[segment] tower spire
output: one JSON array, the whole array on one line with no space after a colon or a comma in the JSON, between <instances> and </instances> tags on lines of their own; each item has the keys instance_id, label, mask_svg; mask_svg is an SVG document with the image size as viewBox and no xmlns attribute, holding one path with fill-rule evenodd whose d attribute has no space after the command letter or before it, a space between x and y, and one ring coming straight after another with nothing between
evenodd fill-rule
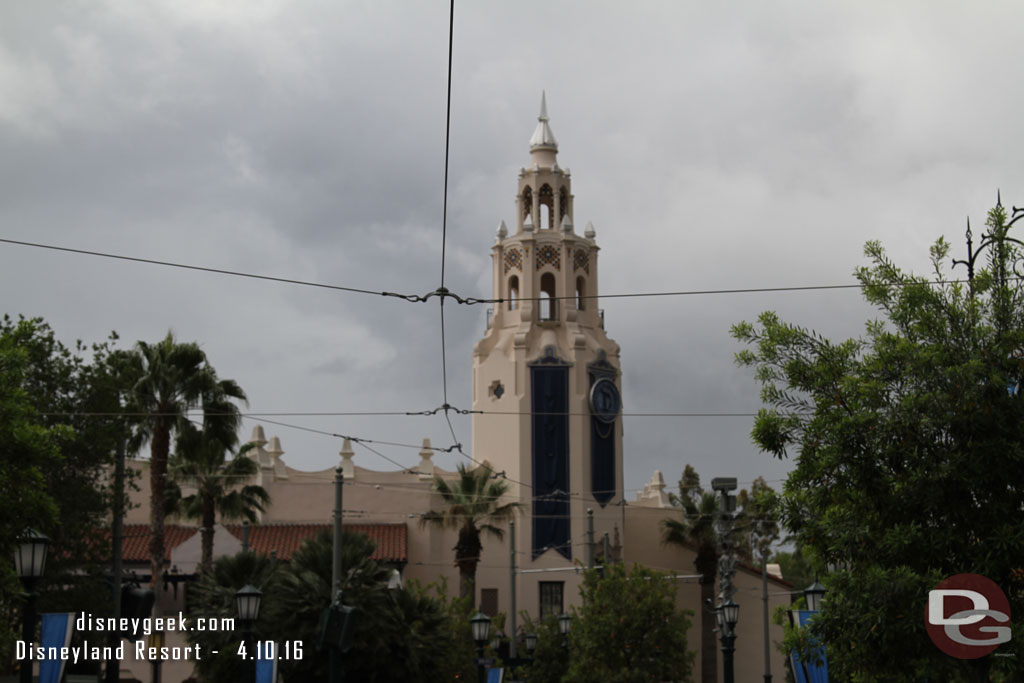
<instances>
[{"instance_id":1,"label":"tower spire","mask_svg":"<svg viewBox=\"0 0 1024 683\"><path fill-rule=\"evenodd\" d=\"M539 116L537 126L530 140L530 147L531 153L542 150L547 151L557 152L558 144L548 122L549 118L547 113L546 98L546 93L542 90L542 96Z\"/></svg>"}]
</instances>

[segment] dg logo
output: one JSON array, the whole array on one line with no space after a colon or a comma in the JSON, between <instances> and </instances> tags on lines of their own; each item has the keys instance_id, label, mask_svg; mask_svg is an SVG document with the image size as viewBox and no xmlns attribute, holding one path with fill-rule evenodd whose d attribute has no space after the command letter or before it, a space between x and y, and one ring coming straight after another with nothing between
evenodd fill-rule
<instances>
[{"instance_id":1,"label":"dg logo","mask_svg":"<svg viewBox=\"0 0 1024 683\"><path fill-rule=\"evenodd\" d=\"M1011 638L1009 601L1003 591L991 579L975 574L959 574L943 580L929 593L925 616L926 628L931 639L942 652L959 659L973 659L986 656Z\"/></svg>"}]
</instances>

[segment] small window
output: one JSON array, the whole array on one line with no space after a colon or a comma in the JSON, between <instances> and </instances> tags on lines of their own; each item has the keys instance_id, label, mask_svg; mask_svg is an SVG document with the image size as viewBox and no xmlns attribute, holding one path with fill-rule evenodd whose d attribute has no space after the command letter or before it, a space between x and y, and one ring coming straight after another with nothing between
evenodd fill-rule
<instances>
[{"instance_id":1,"label":"small window","mask_svg":"<svg viewBox=\"0 0 1024 683\"><path fill-rule=\"evenodd\" d=\"M558 616L564 612L563 603L563 594L564 582L539 582L540 606L540 614L541 620L551 615Z\"/></svg>"},{"instance_id":2,"label":"small window","mask_svg":"<svg viewBox=\"0 0 1024 683\"><path fill-rule=\"evenodd\" d=\"M498 589L494 588L481 588L480 605L480 611L486 615L492 617L496 616L498 611Z\"/></svg>"},{"instance_id":3,"label":"small window","mask_svg":"<svg viewBox=\"0 0 1024 683\"><path fill-rule=\"evenodd\" d=\"M577 310L584 310L585 306L585 283L583 277L579 277L576 284L577 304Z\"/></svg>"}]
</instances>

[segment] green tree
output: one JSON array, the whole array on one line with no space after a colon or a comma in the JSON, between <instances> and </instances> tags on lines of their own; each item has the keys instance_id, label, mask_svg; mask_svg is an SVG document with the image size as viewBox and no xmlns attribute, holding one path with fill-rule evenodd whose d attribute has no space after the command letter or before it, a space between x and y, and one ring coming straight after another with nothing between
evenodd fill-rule
<instances>
[{"instance_id":1,"label":"green tree","mask_svg":"<svg viewBox=\"0 0 1024 683\"><path fill-rule=\"evenodd\" d=\"M1020 635L1023 607L1018 570L1024 553L1024 529L1019 522L1024 503L1024 402L1019 391L1024 374L1024 283L1007 275L1022 254L1014 243L1004 240L1009 224L1005 210L999 205L988 214L987 259L969 284L952 281L947 266L950 248L942 238L930 250L936 284L895 267L876 241L865 246L871 265L856 271L866 299L881 311L882 318L868 322L864 337L833 343L812 331L782 322L774 313L762 313L758 324L742 323L733 328L733 336L750 346L736 357L741 365L755 368L765 404L754 422L753 439L765 451L781 459L795 452L795 464L780 500L782 521L819 563L832 569L822 580L829 592L813 631L827 647L830 671L844 680L988 680L992 671L1013 665L1012 656L958 660L941 653L924 634L922 622L929 589L948 575L969 572L986 576L1004 588L1010 599L1014 631ZM1020 637L999 648L1001 654L1024 656Z\"/></svg>"},{"instance_id":2,"label":"green tree","mask_svg":"<svg viewBox=\"0 0 1024 683\"><path fill-rule=\"evenodd\" d=\"M715 603L715 589L718 555L718 541L714 526L714 521L718 511L718 500L714 491L706 491L701 488L699 475L691 465L687 464L679 483L679 495L671 495L671 501L682 513L681 517L662 520L663 542L694 550L696 554L694 565L700 575L701 606L705 607ZM717 679L718 646L715 631L716 626L714 617L708 609L701 609L701 676L704 683L715 683Z\"/></svg>"},{"instance_id":3,"label":"green tree","mask_svg":"<svg viewBox=\"0 0 1024 683\"><path fill-rule=\"evenodd\" d=\"M0 552L4 558L12 557L19 539L27 528L33 527L49 532L58 518L58 507L45 487L45 473L47 469L59 466L61 430L43 426L24 386L28 372L28 354L25 349L18 346L10 335L0 335ZM20 609L22 591L11 561L0 562L0 646L0 661L5 666L12 660L13 646L19 621L13 614Z\"/></svg>"},{"instance_id":4,"label":"green tree","mask_svg":"<svg viewBox=\"0 0 1024 683\"><path fill-rule=\"evenodd\" d=\"M131 449L137 452L148 440L150 447L150 510L152 538L150 548L152 583L156 585L166 563L165 531L168 461L172 433L182 429L188 411L201 405L204 396L218 395L224 398L245 399L245 394L233 380L219 380L197 343L177 343L170 331L165 338L154 344L138 341L132 358L136 380L131 393L132 404L129 411L145 415L138 422ZM217 428L215 416L207 415L203 419L211 431Z\"/></svg>"},{"instance_id":5,"label":"green tree","mask_svg":"<svg viewBox=\"0 0 1024 683\"><path fill-rule=\"evenodd\" d=\"M66 347L43 320L3 317L0 321L0 344L7 354L1 392L31 408L23 420L11 412L0 417L3 424L16 438L0 433L0 499L15 506L8 514L0 508L0 536L7 536L7 530L33 525L50 536L53 548L48 557L39 606L42 611L81 611L99 613L108 608L110 589L103 576L110 559L110 543L99 531L106 525L112 500L107 480L108 467L127 430L120 416L120 398L127 380L124 374L124 352L115 349L116 334L106 341L88 346L80 342ZM34 435L45 435L46 448L32 456L24 449ZM10 548L0 540L0 551L10 558ZM41 516L37 503L44 503L49 512Z\"/></svg>"},{"instance_id":6,"label":"green tree","mask_svg":"<svg viewBox=\"0 0 1024 683\"><path fill-rule=\"evenodd\" d=\"M171 507L185 517L199 520L201 524L202 544L201 566L205 572L212 566L214 529L219 514L222 520L242 519L257 522L257 512L263 512L270 501L269 493L261 486L246 483L258 474L259 465L244 454L254 446L250 444L244 445L236 456L229 460L228 455L238 443L237 430L242 421L236 404L216 391L206 394L203 399L204 421L200 428L189 422L183 424L176 443L175 454L170 465L171 480L168 484L167 498ZM195 492L183 497L178 484L194 486Z\"/></svg>"},{"instance_id":7,"label":"green tree","mask_svg":"<svg viewBox=\"0 0 1024 683\"><path fill-rule=\"evenodd\" d=\"M549 615L542 620L535 622L524 610L521 614L524 632L534 632L538 636L536 649L533 655L534 660L528 669L530 683L561 683L568 671L569 663L566 650L563 644L564 639L560 632L558 620L558 615Z\"/></svg>"},{"instance_id":8,"label":"green tree","mask_svg":"<svg viewBox=\"0 0 1024 683\"><path fill-rule=\"evenodd\" d=\"M765 557L770 557L772 546L779 540L781 532L778 517L778 495L760 475L753 482L749 492L745 489L741 490L737 497L738 506L740 513L738 518L740 537L738 548L739 555L742 560L753 565L762 566Z\"/></svg>"},{"instance_id":9,"label":"green tree","mask_svg":"<svg viewBox=\"0 0 1024 683\"><path fill-rule=\"evenodd\" d=\"M459 646L453 639L447 609L442 602L416 589L387 588L391 571L371 559L375 546L367 536L345 531L342 540L343 595L345 603L358 609L353 647L343 658L343 670L347 680L381 683L398 680L425 683L451 679ZM234 616L234 593L249 582L264 591L260 614L253 630L255 640L303 642L303 657L282 660L279 667L285 681L319 682L328 680L328 653L317 649L321 614L330 602L333 553L331 533L323 533L304 543L288 562L276 563L250 552L215 560L213 570L203 575L197 587L195 602L189 607L192 616ZM199 662L199 672L208 680L241 680L241 671L238 659L221 657ZM218 651L237 652L239 641L232 633L189 632L190 641Z\"/></svg>"},{"instance_id":10,"label":"green tree","mask_svg":"<svg viewBox=\"0 0 1024 683\"><path fill-rule=\"evenodd\" d=\"M503 529L496 524L509 521L520 504L513 502L501 503L501 498L508 492L508 484L503 480L492 480L493 472L487 464L471 470L464 463L457 467L457 478L450 482L438 476L434 479L434 488L441 497L444 504L443 510L427 512L421 522L458 530L458 540L455 548L455 561L460 573L460 596L469 596L471 608L475 603L475 574L482 550L481 534L485 533L499 539L503 538Z\"/></svg>"},{"instance_id":11,"label":"green tree","mask_svg":"<svg viewBox=\"0 0 1024 683\"><path fill-rule=\"evenodd\" d=\"M607 568L603 579L597 570L588 570L581 588L582 606L575 614L569 639L571 651L566 683L588 683L594 681L609 683L648 683L652 681L690 681L694 653L687 651L687 632L690 626L689 613L677 610L675 605L676 587L672 580L656 572L637 566L628 572L621 563Z\"/></svg>"}]
</instances>

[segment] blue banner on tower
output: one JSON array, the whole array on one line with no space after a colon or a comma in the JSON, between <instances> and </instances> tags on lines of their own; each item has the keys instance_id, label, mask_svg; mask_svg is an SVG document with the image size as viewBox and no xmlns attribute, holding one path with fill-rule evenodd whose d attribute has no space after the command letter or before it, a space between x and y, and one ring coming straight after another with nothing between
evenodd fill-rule
<instances>
[{"instance_id":1,"label":"blue banner on tower","mask_svg":"<svg viewBox=\"0 0 1024 683\"><path fill-rule=\"evenodd\" d=\"M568 367L561 361L550 355L531 368L533 492L533 533L532 554L534 559L550 548L571 559L569 507L568 388Z\"/></svg>"}]
</instances>

